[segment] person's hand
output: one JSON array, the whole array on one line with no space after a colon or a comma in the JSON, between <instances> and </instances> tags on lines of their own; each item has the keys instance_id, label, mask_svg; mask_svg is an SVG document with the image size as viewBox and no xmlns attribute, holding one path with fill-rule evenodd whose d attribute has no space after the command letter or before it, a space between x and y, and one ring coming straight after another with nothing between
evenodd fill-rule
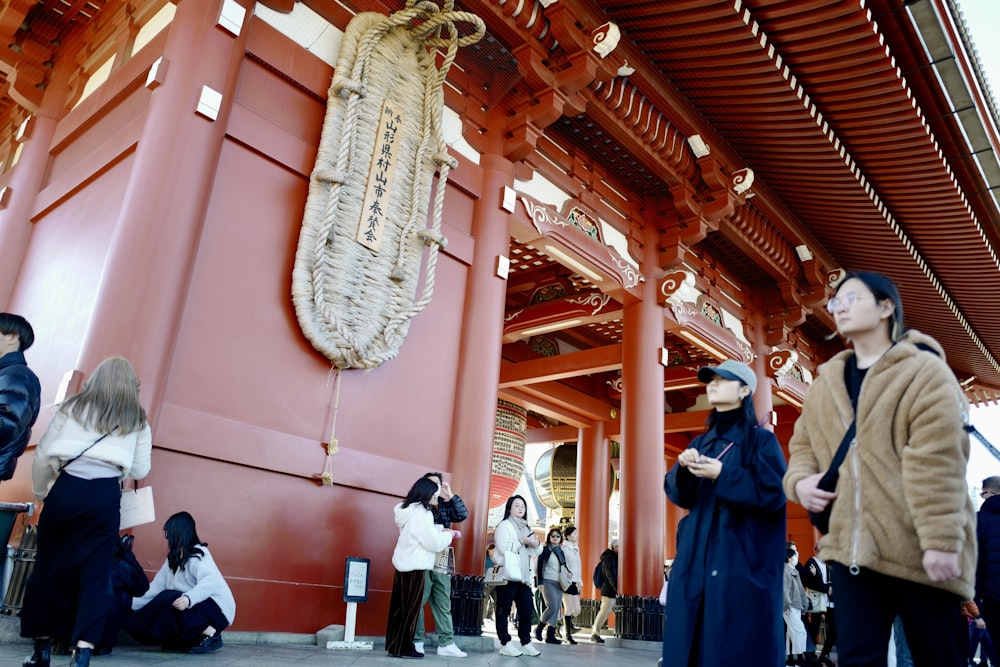
<instances>
[{"instance_id":1,"label":"person's hand","mask_svg":"<svg viewBox=\"0 0 1000 667\"><path fill-rule=\"evenodd\" d=\"M461 532L458 530L452 530L452 535L454 539L457 539L461 537Z\"/></svg>"},{"instance_id":2,"label":"person's hand","mask_svg":"<svg viewBox=\"0 0 1000 667\"><path fill-rule=\"evenodd\" d=\"M975 624L978 629L985 629L986 627L985 621L982 618L973 619Z\"/></svg>"},{"instance_id":3,"label":"person's hand","mask_svg":"<svg viewBox=\"0 0 1000 667\"><path fill-rule=\"evenodd\" d=\"M721 460L709 457L701 456L697 462L688 464L688 469L695 477L713 480L717 479L721 473L723 465Z\"/></svg>"},{"instance_id":4,"label":"person's hand","mask_svg":"<svg viewBox=\"0 0 1000 667\"><path fill-rule=\"evenodd\" d=\"M180 611L187 610L190 606L190 600L187 595L182 595L175 600L172 604L174 608Z\"/></svg>"},{"instance_id":5,"label":"person's hand","mask_svg":"<svg viewBox=\"0 0 1000 667\"><path fill-rule=\"evenodd\" d=\"M923 566L930 580L935 583L943 583L958 578L961 573L959 562L958 554L954 552L947 552L935 550L926 550L923 556Z\"/></svg>"},{"instance_id":6,"label":"person's hand","mask_svg":"<svg viewBox=\"0 0 1000 667\"><path fill-rule=\"evenodd\" d=\"M452 499L453 493L449 483L445 482L441 482L440 491L439 496L441 500L446 502Z\"/></svg>"},{"instance_id":7,"label":"person's hand","mask_svg":"<svg viewBox=\"0 0 1000 667\"><path fill-rule=\"evenodd\" d=\"M823 473L815 473L797 482L795 486L795 491L799 500L799 504L809 512L818 513L823 511L838 495L834 492L829 492L818 488L818 483L823 478Z\"/></svg>"},{"instance_id":8,"label":"person's hand","mask_svg":"<svg viewBox=\"0 0 1000 667\"><path fill-rule=\"evenodd\" d=\"M698 450L694 448L688 448L679 454L677 461L680 466L689 468L693 464L697 464L700 457Z\"/></svg>"}]
</instances>

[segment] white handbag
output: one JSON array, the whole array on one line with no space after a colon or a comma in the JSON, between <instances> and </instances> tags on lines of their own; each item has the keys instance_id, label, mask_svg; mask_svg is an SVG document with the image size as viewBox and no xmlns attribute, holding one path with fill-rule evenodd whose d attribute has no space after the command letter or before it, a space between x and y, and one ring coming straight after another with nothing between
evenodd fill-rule
<instances>
[{"instance_id":1,"label":"white handbag","mask_svg":"<svg viewBox=\"0 0 1000 667\"><path fill-rule=\"evenodd\" d=\"M120 529L122 530L155 521L155 510L151 485L129 489L123 489L120 504Z\"/></svg>"},{"instance_id":2,"label":"white handbag","mask_svg":"<svg viewBox=\"0 0 1000 667\"><path fill-rule=\"evenodd\" d=\"M504 551L503 578L509 581L520 582L524 582L524 575L522 571L521 564L518 552L510 551Z\"/></svg>"}]
</instances>

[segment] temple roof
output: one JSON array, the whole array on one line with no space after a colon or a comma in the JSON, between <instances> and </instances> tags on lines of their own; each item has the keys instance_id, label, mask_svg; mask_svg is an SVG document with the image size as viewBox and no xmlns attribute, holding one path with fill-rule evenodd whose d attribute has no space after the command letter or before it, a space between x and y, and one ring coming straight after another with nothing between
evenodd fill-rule
<instances>
[{"instance_id":1,"label":"temple roof","mask_svg":"<svg viewBox=\"0 0 1000 667\"><path fill-rule=\"evenodd\" d=\"M723 283L779 297L775 327L788 334L820 342L833 325L823 310L815 278L842 269L872 269L890 274L900 286L908 324L939 339L958 378L975 391L974 401L1000 395L1000 319L993 314L995 295L1000 294L1000 210L996 197L1000 183L997 108L952 0L670 0L461 0L454 5L483 17L489 38L462 53L451 77L456 91L467 97L461 110L469 124L486 123L491 112L509 119L503 139L510 156L537 171L582 183L595 214L614 219L609 201L618 201L616 226L664 205L680 210L680 227L662 226L665 270L674 262L698 269L703 285L724 293ZM0 11L0 113L0 127L6 134L39 105L58 59L71 56L84 67L92 41L113 35L141 4L116 0L10 0ZM398 11L404 2L304 0L319 15L338 18L344 11ZM618 330L589 323L571 336L573 346L614 344ZM728 177L747 167L756 175L750 192L735 198ZM509 308L523 298L523 284L535 280L526 270L512 282ZM594 43L617 37L621 37L608 54L593 56ZM292 0L264 0L272 9L290 11ZM70 38L89 29L83 46ZM560 275L572 285L580 276Z\"/></svg>"}]
</instances>

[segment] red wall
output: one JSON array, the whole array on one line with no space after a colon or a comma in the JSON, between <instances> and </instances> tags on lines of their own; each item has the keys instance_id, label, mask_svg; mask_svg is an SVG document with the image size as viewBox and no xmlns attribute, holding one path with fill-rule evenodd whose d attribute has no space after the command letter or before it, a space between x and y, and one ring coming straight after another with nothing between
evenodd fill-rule
<instances>
[{"instance_id":1,"label":"red wall","mask_svg":"<svg viewBox=\"0 0 1000 667\"><path fill-rule=\"evenodd\" d=\"M323 487L313 479L322 469L333 395L329 362L309 345L298 327L290 296L292 265L323 114L330 69L260 22L253 22L249 48L258 58L280 63L285 78L249 59L244 64L189 282L177 288L186 292L162 404L155 407L153 484L158 522L135 529L136 551L145 568L155 570L166 555L161 522L178 510L191 511L237 597L236 629L305 632L344 621L345 607L341 600L346 556L372 558L369 601L358 608L358 633L380 634L384 627L393 571L390 560L397 534L391 508L417 477L430 470L449 471L460 331L473 241L468 235L479 170L465 159L446 198L444 233L451 243L438 259L434 300L413 322L399 357L370 372L346 371L343 376L336 433L341 450L333 459L335 486ZM156 98L137 84L146 73L137 67L105 85L129 92L118 97L101 88L107 106L93 104L68 116L51 152L49 189L41 198L31 241L10 308L29 317L37 331L37 343L27 356L43 382L43 402L51 402L62 376L75 368L121 203L129 185L131 147L141 134L144 106ZM16 479L0 487L2 501L21 501L30 498L30 451L21 461ZM150 62L165 40L157 39L140 56ZM122 322L117 335L134 347L128 322ZM184 169L184 164L165 164L164 169ZM44 432L40 422L32 440Z\"/></svg>"}]
</instances>

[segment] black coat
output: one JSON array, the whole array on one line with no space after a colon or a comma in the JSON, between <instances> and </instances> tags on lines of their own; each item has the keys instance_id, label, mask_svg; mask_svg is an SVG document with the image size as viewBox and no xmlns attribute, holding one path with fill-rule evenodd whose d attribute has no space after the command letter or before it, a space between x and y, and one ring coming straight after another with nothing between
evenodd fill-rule
<instances>
[{"instance_id":1,"label":"black coat","mask_svg":"<svg viewBox=\"0 0 1000 667\"><path fill-rule=\"evenodd\" d=\"M990 496L982 505L978 514L977 527L978 549L978 557L976 577L976 598L984 598L1000 602L1000 496Z\"/></svg>"},{"instance_id":2,"label":"black coat","mask_svg":"<svg viewBox=\"0 0 1000 667\"><path fill-rule=\"evenodd\" d=\"M468 519L468 512L463 500L457 494L453 494L451 498L447 501L442 501L439 499L437 506L432 506L431 509L435 524L450 528L451 523L459 523Z\"/></svg>"},{"instance_id":3,"label":"black coat","mask_svg":"<svg viewBox=\"0 0 1000 667\"><path fill-rule=\"evenodd\" d=\"M602 597L608 597L615 598L617 595L618 569L619 558L617 552L609 548L602 553L600 559L604 580L600 590Z\"/></svg>"},{"instance_id":4,"label":"black coat","mask_svg":"<svg viewBox=\"0 0 1000 667\"><path fill-rule=\"evenodd\" d=\"M18 457L23 453L30 439L31 429L37 418L40 406L40 384L36 375L28 367L22 352L14 351L0 357L0 480L8 480L12 478L16 467Z\"/></svg>"},{"instance_id":5,"label":"black coat","mask_svg":"<svg viewBox=\"0 0 1000 667\"><path fill-rule=\"evenodd\" d=\"M663 647L663 667L717 667L725 665L772 667L783 664L785 657L782 611L785 544L785 498L781 481L787 465L774 434L762 428L754 428L749 442L744 442L745 432L740 423L720 437L713 428L690 443L703 455L717 458L731 441L736 444L722 457L723 467L717 481L701 480L677 464L666 474L665 491L672 502L690 511L678 544L668 589ZM697 652L697 660L690 661L691 651Z\"/></svg>"},{"instance_id":6,"label":"black coat","mask_svg":"<svg viewBox=\"0 0 1000 667\"><path fill-rule=\"evenodd\" d=\"M800 567L799 571L802 584L807 589L823 593L828 593L829 587L828 583L824 580L822 571L817 563L815 558L810 558L805 565Z\"/></svg>"}]
</instances>

